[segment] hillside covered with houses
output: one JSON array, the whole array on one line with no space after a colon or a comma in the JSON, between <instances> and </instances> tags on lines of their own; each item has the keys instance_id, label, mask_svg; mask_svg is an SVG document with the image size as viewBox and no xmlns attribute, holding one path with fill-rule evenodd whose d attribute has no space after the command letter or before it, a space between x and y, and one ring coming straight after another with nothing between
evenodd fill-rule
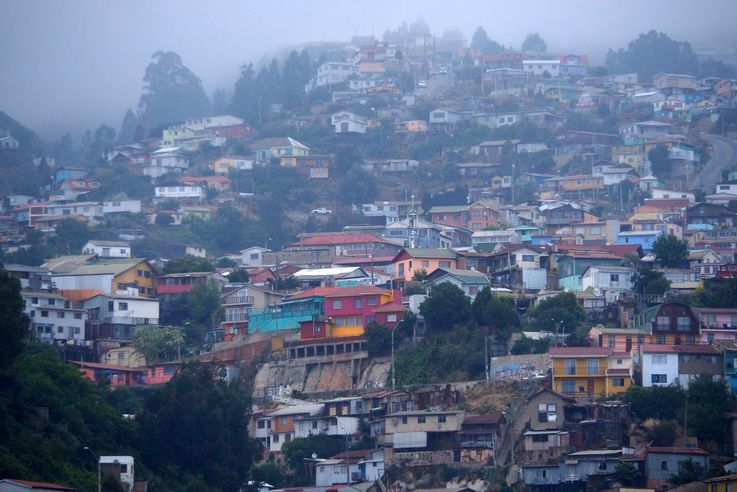
<instances>
[{"instance_id":1,"label":"hillside covered with houses","mask_svg":"<svg viewBox=\"0 0 737 492\"><path fill-rule=\"evenodd\" d=\"M6 326L28 326L10 362L0 361L0 375L20 388L29 384L50 398L28 396L2 440L27 426L49 438L54 432L80 449L68 459L82 472L35 463L28 449L0 447L0 490L92 490L94 471L108 478L106 490L321 491L490 490L731 490L737 483L737 83L732 65L697 56L688 44L651 30L607 57L604 65L591 64L584 45L575 53L551 53L540 36L531 34L520 50L497 45L480 27L469 40L453 29L436 36L420 21L383 35L310 44L262 66L244 65L234 88L209 102L198 79L175 52L157 52L146 71L139 109L126 112L120 131L103 124L76 146L69 136L52 145L0 112L0 254ZM33 379L33 371L65 374L59 382L106 406L110 425L80 429L83 410L55 411L60 395ZM191 388L201 388L211 406L201 404ZM649 59L647 46L657 46L662 57ZM43 352L62 367L39 362Z\"/></svg>"}]
</instances>

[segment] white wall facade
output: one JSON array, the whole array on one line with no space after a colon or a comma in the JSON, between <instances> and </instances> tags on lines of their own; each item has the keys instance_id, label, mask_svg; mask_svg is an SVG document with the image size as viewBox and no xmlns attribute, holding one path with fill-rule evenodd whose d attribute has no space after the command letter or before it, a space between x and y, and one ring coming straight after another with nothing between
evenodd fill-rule
<instances>
[{"instance_id":1,"label":"white wall facade","mask_svg":"<svg viewBox=\"0 0 737 492\"><path fill-rule=\"evenodd\" d=\"M667 386L678 382L678 355L675 353L650 353L644 352L642 355L642 383L643 387L661 386ZM653 376L655 376L656 382L654 382Z\"/></svg>"}]
</instances>

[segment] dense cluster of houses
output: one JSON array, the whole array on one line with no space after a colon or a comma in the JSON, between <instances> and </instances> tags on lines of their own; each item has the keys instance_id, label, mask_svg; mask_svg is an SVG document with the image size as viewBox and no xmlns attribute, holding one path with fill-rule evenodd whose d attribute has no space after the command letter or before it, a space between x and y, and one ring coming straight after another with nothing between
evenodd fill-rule
<instances>
[{"instance_id":1,"label":"dense cluster of houses","mask_svg":"<svg viewBox=\"0 0 737 492\"><path fill-rule=\"evenodd\" d=\"M87 377L119 386L163 384L173 377L181 361L147 361L131 344L141 326L159 326L161 304L188 294L198 285L214 286L220 293L219 323L207 333L208 351L190 356L225 364L225 378L237 378L240 362L278 353L289 360L321 361L343 353L366 352L365 328L375 322L394 329L409 310L418 316L417 330L422 335L421 294L405 295L409 284L427 291L449 281L472 299L487 285L496 293L513 296L521 312L563 292L572 292L593 326L587 347L552 346L547 355L547 387L532 395L515 414L470 415L459 409L460 393L451 387L412 391L382 389L356 396L301 402L275 391L270 405L258 402L249 430L268 453L280 453L284 442L320 434L346 440L346 452L310 461L317 487L378 479L391 464L422 467L455 463L494 465L515 456L521 465L520 480L539 491L569 481L596 489L612 484L614 469L623 462L635 464L650 488L663 487L686 459L708 466L710 454L697 447L628 447L629 407L616 399L631 386L688 385L697 375L722 380L737 395L737 309L690 306L686 301L707 282L719 282L737 276L737 170L728 162L721 177L697 198L696 172L717 152L699 134L737 103L736 80L661 73L644 82L634 74L592 76L585 55L515 52L483 55L449 33L440 38L420 36L400 51L395 43L357 36L335 60L321 62L305 91L329 91L331 104L317 105L304 115L281 113L284 135L263 139L252 123L228 114L192 119L164 128L160 137L106 149L105 161L152 180L151 197L87 199L102 187L90 169L56 164L52 156L33 159L52 168L53 182L36 196L13 194L3 196L0 235L5 253L22 250L28 229L51 235L60 221L71 218L96 226L127 216L147 225L186 227L189 219L211 220L224 202L252 217L254 213L228 175L272 163L299 172L318 186L335 177L336 155L315 151L292 136L292 130L324 126L337 139L389 130L409 142L428 141L474 125L492 130L523 125L550 130L553 139L515 138L480 141L464 148L447 148L426 160L403 155L359 159L355 166L379 177L393 176L407 183L376 201L352 204L351 211L362 220L337 231L302 233L279 249L239 243L223 256L238 266L202 272L162 273L162 259L184 255L212 257L200 244L173 244L155 258L135 258L130 241L146 239L146 227L117 231L117 239L91 240L79 250L35 266L6 263L3 268L19 279L33 339L61 347ZM421 207L409 192L413 177L440 164L453 168L469 195L458 203ZM667 235L688 242L688 257L674 267L662 268L653 252L654 241ZM620 122L612 133L574 130L564 124L571 115L590 117L605 109ZM633 294L633 277L643 263L664 276L669 286L664 294ZM376 449L348 451L365 421ZM469 64L480 69L480 97L458 76ZM0 130L0 152L21 152L19 140ZM669 171L664 177L650 157L654 149L664 150ZM516 163L539 158L549 161L545 169L516 169ZM228 279L236 268L248 272L247 283ZM366 104L373 96L383 98L381 107ZM554 333L535 334L559 342ZM501 110L511 100L517 109ZM432 108L421 118L419 107ZM359 390L353 380L345 390Z\"/></svg>"}]
</instances>

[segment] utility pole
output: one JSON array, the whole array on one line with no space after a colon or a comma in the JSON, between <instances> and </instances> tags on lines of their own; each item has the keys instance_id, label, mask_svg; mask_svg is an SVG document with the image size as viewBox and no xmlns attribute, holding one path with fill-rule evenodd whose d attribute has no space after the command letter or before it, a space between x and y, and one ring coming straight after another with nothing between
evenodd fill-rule
<instances>
[{"instance_id":1,"label":"utility pole","mask_svg":"<svg viewBox=\"0 0 737 492\"><path fill-rule=\"evenodd\" d=\"M394 333L396 326L391 330L391 367L392 377L391 381L392 385L392 390L396 389L395 388L395 364L394 341Z\"/></svg>"},{"instance_id":2,"label":"utility pole","mask_svg":"<svg viewBox=\"0 0 737 492\"><path fill-rule=\"evenodd\" d=\"M98 492L101 492L101 476L100 459L98 455L90 448L86 446L82 449L84 449L90 452L95 458L97 462L97 488Z\"/></svg>"}]
</instances>

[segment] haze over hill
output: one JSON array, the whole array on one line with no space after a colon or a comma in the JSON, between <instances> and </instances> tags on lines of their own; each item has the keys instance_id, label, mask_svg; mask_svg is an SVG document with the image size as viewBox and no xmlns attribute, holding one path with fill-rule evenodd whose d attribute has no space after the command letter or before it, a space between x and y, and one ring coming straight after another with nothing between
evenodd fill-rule
<instances>
[{"instance_id":1,"label":"haze over hill","mask_svg":"<svg viewBox=\"0 0 737 492\"><path fill-rule=\"evenodd\" d=\"M469 39L477 26L484 26L492 39L518 48L527 32L540 32L554 52L587 52L594 62L601 62L608 48L619 49L639 33L654 29L669 33L674 39L690 41L696 48L711 49L734 46L732 28L737 17L737 8L731 0L712 0L699 3L699 15L694 15L693 2L682 0L591 2L572 0L552 3L534 0L516 4L475 1L463 2L461 9L456 3L413 0L399 3L381 0L366 8L335 1L304 2L218 2L215 6L192 1L130 2L119 3L87 1L68 2L20 1L3 0L0 21L0 44L11 48L0 51L0 109L39 133L42 138L52 141L68 130L76 134L104 123L119 129L125 109L137 106L142 84L141 79L154 51L173 49L202 81L208 94L219 88L232 90L240 65L309 41L349 40L352 35L371 34L380 38L384 31L422 16L435 34L456 27Z\"/></svg>"}]
</instances>

